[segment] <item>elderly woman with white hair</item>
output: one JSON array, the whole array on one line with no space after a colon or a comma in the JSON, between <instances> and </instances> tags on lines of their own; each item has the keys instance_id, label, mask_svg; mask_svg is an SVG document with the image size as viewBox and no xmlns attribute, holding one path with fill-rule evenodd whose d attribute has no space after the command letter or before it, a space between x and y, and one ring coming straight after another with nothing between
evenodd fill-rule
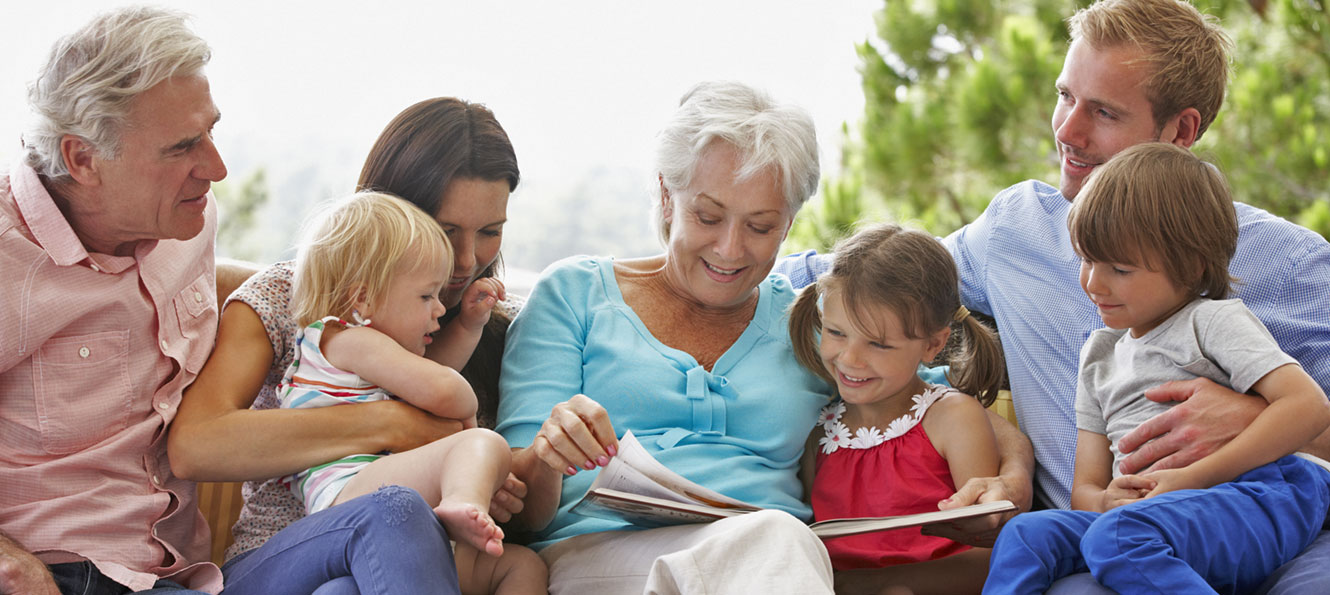
<instances>
[{"instance_id":1,"label":"elderly woman with white hair","mask_svg":"<svg viewBox=\"0 0 1330 595\"><path fill-rule=\"evenodd\" d=\"M551 567L551 593L708 592L831 593L833 579L826 550L801 520L810 517L796 473L804 443L830 388L796 364L786 330L786 309L796 296L785 277L769 274L798 209L817 188L819 169L814 127L806 111L775 103L763 93L737 83L703 83L690 90L661 136L656 214L666 253L636 260L575 256L547 269L510 329L502 368L498 431L515 447L513 471L529 485L525 509L515 520L534 533L534 546ZM626 430L667 467L702 485L769 510L708 524L637 530L626 523L577 515L570 510L612 456Z\"/></svg>"}]
</instances>

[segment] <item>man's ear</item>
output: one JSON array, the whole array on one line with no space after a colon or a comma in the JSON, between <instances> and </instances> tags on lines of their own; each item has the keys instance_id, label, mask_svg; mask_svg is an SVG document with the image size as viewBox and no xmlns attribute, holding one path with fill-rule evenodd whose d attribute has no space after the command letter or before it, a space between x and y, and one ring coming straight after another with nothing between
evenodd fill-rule
<instances>
[{"instance_id":1,"label":"man's ear","mask_svg":"<svg viewBox=\"0 0 1330 595\"><path fill-rule=\"evenodd\" d=\"M97 155L97 151L87 140L75 135L66 134L62 136L60 143L60 150L61 156L71 177L78 183L85 186L95 186L100 184L100 172L99 168L100 160Z\"/></svg>"},{"instance_id":2,"label":"man's ear","mask_svg":"<svg viewBox=\"0 0 1330 595\"><path fill-rule=\"evenodd\" d=\"M1160 141L1174 144L1180 147L1190 149L1199 136L1201 117L1197 108L1190 107L1183 110L1167 122L1161 131Z\"/></svg>"}]
</instances>

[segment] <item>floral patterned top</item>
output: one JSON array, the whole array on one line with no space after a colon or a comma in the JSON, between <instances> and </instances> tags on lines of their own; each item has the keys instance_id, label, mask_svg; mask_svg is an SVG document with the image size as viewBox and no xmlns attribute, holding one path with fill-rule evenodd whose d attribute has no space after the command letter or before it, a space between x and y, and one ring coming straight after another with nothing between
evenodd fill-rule
<instances>
[{"instance_id":1,"label":"floral patterned top","mask_svg":"<svg viewBox=\"0 0 1330 595\"><path fill-rule=\"evenodd\" d=\"M825 407L820 418L823 429L811 497L815 520L842 518L891 516L937 510L937 502L952 495L955 490L948 463L934 448L921 423L931 405L955 389L939 385L930 385L922 394L914 396L910 412L891 422L884 431L875 427L861 427L852 432L842 421L847 406L838 400ZM836 570L872 568L937 559L965 551L968 547L943 538L924 536L918 527L828 539L824 541Z\"/></svg>"}]
</instances>

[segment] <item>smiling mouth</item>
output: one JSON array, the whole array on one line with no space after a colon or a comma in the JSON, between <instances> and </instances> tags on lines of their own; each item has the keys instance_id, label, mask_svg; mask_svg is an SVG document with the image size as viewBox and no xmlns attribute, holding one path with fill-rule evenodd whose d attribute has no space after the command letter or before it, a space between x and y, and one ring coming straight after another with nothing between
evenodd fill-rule
<instances>
[{"instance_id":1,"label":"smiling mouth","mask_svg":"<svg viewBox=\"0 0 1330 595\"><path fill-rule=\"evenodd\" d=\"M856 387L859 385L863 385L873 379L868 377L860 378L849 375L838 369L836 373L841 384L847 384L852 386L850 387Z\"/></svg>"},{"instance_id":2,"label":"smiling mouth","mask_svg":"<svg viewBox=\"0 0 1330 595\"><path fill-rule=\"evenodd\" d=\"M1073 158L1073 154L1071 149L1064 147L1062 150L1064 160L1070 165L1074 167L1084 169L1096 167L1099 163L1084 161Z\"/></svg>"},{"instance_id":3,"label":"smiling mouth","mask_svg":"<svg viewBox=\"0 0 1330 595\"><path fill-rule=\"evenodd\" d=\"M736 269L725 269L717 267L704 260L703 263L708 270L721 275L732 276L743 270L743 267Z\"/></svg>"}]
</instances>

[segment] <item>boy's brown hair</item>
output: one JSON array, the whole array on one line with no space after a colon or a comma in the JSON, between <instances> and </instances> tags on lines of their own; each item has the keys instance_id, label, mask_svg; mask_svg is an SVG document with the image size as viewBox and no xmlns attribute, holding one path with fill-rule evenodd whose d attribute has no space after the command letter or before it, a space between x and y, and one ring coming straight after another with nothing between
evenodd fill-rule
<instances>
[{"instance_id":1,"label":"boy's brown hair","mask_svg":"<svg viewBox=\"0 0 1330 595\"><path fill-rule=\"evenodd\" d=\"M1227 298L1233 281L1228 272L1229 262L1235 251L1238 237L1237 218L1228 186L1220 171L1185 149L1168 143L1141 143L1124 150L1092 172L1086 184L1073 203L1068 221L1071 243L1083 260L1128 264L1163 273L1178 286L1189 290L1192 297Z\"/></svg>"}]
</instances>

